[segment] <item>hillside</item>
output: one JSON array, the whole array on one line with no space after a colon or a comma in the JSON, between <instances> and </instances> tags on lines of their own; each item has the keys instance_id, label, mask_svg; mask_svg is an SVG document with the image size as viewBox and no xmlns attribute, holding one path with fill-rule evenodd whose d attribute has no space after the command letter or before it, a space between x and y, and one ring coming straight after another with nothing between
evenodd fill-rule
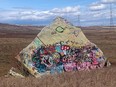
<instances>
[{"instance_id":1,"label":"hillside","mask_svg":"<svg viewBox=\"0 0 116 87\"><path fill-rule=\"evenodd\" d=\"M44 27L42 26L24 26L16 25L12 25L8 24L0 23L0 36L2 37L6 37L18 35L16 34L19 33L17 34L21 36L23 34L29 35L32 34L30 35L35 34L36 34Z\"/></svg>"}]
</instances>

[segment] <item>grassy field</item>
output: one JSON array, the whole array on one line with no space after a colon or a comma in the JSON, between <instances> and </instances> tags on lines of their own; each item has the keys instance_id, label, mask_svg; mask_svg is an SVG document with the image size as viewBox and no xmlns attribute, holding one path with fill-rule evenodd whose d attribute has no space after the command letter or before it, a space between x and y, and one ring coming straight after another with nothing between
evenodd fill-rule
<instances>
[{"instance_id":1,"label":"grassy field","mask_svg":"<svg viewBox=\"0 0 116 87\"><path fill-rule=\"evenodd\" d=\"M16 63L15 56L25 47L34 39L39 31L37 32L29 31L24 33L20 32L11 32L5 31L2 33L0 33L0 87L115 87L116 85L116 46L116 30L97 29L83 29L83 31L89 40L97 45L104 52L105 56L109 59L112 64L112 66L107 68L95 70L83 72L66 72L62 74L53 76L45 76L40 79L40 78L37 79L29 77L27 78L20 78L8 77L4 77L12 66L15 67L16 67L17 64ZM29 33L30 32L32 33Z\"/></svg>"}]
</instances>

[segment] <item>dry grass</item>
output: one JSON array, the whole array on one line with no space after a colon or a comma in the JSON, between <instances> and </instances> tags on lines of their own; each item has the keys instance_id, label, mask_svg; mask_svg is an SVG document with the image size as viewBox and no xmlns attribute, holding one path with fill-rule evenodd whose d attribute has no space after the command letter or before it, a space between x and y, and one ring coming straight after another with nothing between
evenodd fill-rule
<instances>
[{"instance_id":1,"label":"dry grass","mask_svg":"<svg viewBox=\"0 0 116 87\"><path fill-rule=\"evenodd\" d=\"M15 77L7 78L1 77L0 79L1 83L0 81L0 87L115 87L116 83L116 74L115 76L116 70L113 69L116 69L116 67L111 67L113 68L108 67L110 68L106 68L99 70L94 70L90 72L66 72L60 75L49 76L45 76L41 78L36 79L31 77L25 78L13 78Z\"/></svg>"},{"instance_id":2,"label":"dry grass","mask_svg":"<svg viewBox=\"0 0 116 87\"><path fill-rule=\"evenodd\" d=\"M115 87L116 83L116 52L116 31L114 30L111 31L107 30L83 30L88 39L89 39L100 47L106 56L108 57L112 64L112 66L107 68L95 70L93 70L89 72L88 71L84 72L66 72L62 74L58 75L50 76L44 76L41 78L36 79L31 77L25 78L6 77L2 76L6 74L7 74L8 70L13 66L15 67L16 65L14 57L25 47L33 40L36 35L36 33L34 34L17 34L9 36L9 34L5 34L4 37L0 35L0 73L0 87Z\"/></svg>"}]
</instances>

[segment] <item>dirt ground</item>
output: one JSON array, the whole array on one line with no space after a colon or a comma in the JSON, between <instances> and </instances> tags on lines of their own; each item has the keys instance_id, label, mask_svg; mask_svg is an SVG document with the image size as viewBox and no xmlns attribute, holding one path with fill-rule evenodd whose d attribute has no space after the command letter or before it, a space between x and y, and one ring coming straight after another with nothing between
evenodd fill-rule
<instances>
[{"instance_id":1,"label":"dirt ground","mask_svg":"<svg viewBox=\"0 0 116 87\"><path fill-rule=\"evenodd\" d=\"M12 66L15 67L16 65L16 63L15 56L25 47L34 39L39 32L29 33L26 31L25 33L19 32L15 32L10 33L7 31L3 33L0 33L0 87L99 87L115 87L116 85L116 46L116 29L109 30L103 29L94 29L94 26L93 29L82 29L84 33L90 41L94 43L103 51L105 55L110 61L112 65L111 67L106 68L98 70L94 70L85 72L69 72L71 73L66 72L60 75L51 76L47 76L40 78L42 79L29 78L25 78L25 79L10 77L11 78L6 78L4 77ZM32 32L34 31L30 31L28 32Z\"/></svg>"}]
</instances>

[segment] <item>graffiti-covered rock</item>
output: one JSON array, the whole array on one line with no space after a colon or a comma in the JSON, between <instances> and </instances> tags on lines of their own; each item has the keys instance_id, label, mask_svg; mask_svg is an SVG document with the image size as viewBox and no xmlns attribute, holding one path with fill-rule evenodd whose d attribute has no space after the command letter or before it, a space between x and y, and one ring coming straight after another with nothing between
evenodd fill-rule
<instances>
[{"instance_id":1,"label":"graffiti-covered rock","mask_svg":"<svg viewBox=\"0 0 116 87\"><path fill-rule=\"evenodd\" d=\"M81 30L81 29L74 26L68 22L64 19L60 17L57 17L52 24L46 27L44 27L34 40L25 48L19 53L18 57L16 57L28 70L33 76L38 77L41 75L52 74L58 74L58 73L74 71L90 70L104 67L107 60L102 51L93 43L88 40Z\"/></svg>"}]
</instances>

